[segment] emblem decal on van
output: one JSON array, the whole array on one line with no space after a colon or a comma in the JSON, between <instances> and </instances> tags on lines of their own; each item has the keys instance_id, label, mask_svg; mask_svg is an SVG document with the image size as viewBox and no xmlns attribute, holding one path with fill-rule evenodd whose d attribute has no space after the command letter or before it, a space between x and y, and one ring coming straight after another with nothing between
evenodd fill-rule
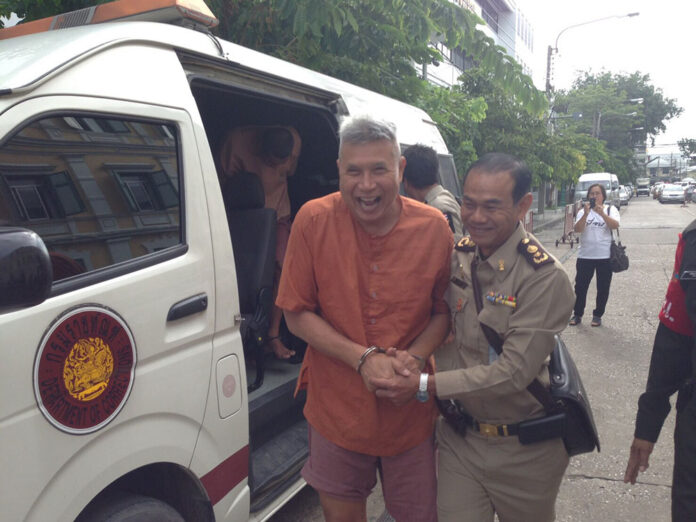
<instances>
[{"instance_id":1,"label":"emblem decal on van","mask_svg":"<svg viewBox=\"0 0 696 522\"><path fill-rule=\"evenodd\" d=\"M37 403L47 420L60 430L74 434L85 434L99 430L116 417L124 405L132 388L136 358L135 344L132 334L123 319L114 312L104 307L89 305L73 309L60 316L45 333L38 350L34 368L34 386Z\"/></svg>"}]
</instances>

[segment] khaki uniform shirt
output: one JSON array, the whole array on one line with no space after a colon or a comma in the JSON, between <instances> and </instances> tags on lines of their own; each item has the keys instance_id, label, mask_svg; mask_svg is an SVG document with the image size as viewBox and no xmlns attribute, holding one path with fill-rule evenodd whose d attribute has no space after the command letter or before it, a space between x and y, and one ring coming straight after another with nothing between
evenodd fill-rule
<instances>
[{"instance_id":1,"label":"khaki uniform shirt","mask_svg":"<svg viewBox=\"0 0 696 522\"><path fill-rule=\"evenodd\" d=\"M483 306L480 314L477 313L471 281L471 262L479 250L467 236L457 244L453 253L450 284L447 299L453 319L454 340L435 351L437 373L435 377L437 396L442 399L457 399L468 413L481 422L498 424L513 423L543 415L543 407L525 388L536 377L548 387L548 358L554 347L554 335L562 331L567 324L575 299L568 276L560 263L543 249L534 238L519 225L509 239L485 260L479 262L477 271L482 293ZM498 359L479 325L479 320L495 330L504 340L502 353ZM490 292L515 298L516 307L489 301L486 296Z\"/></svg>"},{"instance_id":2,"label":"khaki uniform shirt","mask_svg":"<svg viewBox=\"0 0 696 522\"><path fill-rule=\"evenodd\" d=\"M440 185L436 184L425 196L425 203L439 210L451 218L452 222L455 243L459 241L463 236L463 227L461 219L461 209L459 204L454 196Z\"/></svg>"}]
</instances>

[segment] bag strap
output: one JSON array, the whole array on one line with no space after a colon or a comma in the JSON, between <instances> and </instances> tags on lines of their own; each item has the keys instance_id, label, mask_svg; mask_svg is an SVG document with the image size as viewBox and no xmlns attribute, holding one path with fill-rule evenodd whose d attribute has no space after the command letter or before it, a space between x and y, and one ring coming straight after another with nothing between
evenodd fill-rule
<instances>
[{"instance_id":1,"label":"bag strap","mask_svg":"<svg viewBox=\"0 0 696 522\"><path fill-rule=\"evenodd\" d=\"M620 245L621 243L619 229L617 228L616 230L617 240ZM606 212L609 217L611 217L610 215L610 211L612 207L612 205L607 205L607 210ZM609 228L612 239L613 240L614 229ZM608 229L608 224L607 227Z\"/></svg>"},{"instance_id":2,"label":"bag strap","mask_svg":"<svg viewBox=\"0 0 696 522\"><path fill-rule=\"evenodd\" d=\"M549 390L536 378L526 388L534 397L537 401L541 403L547 413L550 414L557 410L557 406L551 395ZM471 265L471 276L477 312L479 315L483 307L482 294L477 274L478 259L475 255ZM502 354L503 340L497 332L487 325L479 321L479 324L487 340L499 356Z\"/></svg>"}]
</instances>

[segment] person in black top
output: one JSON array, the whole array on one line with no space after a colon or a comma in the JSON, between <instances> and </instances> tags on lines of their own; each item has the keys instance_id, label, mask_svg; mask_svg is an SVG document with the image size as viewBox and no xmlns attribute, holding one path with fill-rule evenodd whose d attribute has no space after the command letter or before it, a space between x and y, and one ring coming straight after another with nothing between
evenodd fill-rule
<instances>
[{"instance_id":1,"label":"person in black top","mask_svg":"<svg viewBox=\"0 0 696 522\"><path fill-rule=\"evenodd\" d=\"M670 408L669 397L677 391L674 463L672 494L672 522L696 521L696 396L695 390L696 350L694 343L694 326L696 322L696 219L682 232L677 248L673 275L668 286L665 302L659 316L660 320L654 342L646 391L640 396L634 438L623 482L635 484L638 472L644 472L649 467L649 458Z\"/></svg>"}]
</instances>

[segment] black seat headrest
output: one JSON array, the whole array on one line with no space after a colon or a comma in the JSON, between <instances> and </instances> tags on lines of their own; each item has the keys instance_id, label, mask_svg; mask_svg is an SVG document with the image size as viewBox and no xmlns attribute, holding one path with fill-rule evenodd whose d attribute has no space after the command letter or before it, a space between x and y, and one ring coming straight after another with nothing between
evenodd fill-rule
<instances>
[{"instance_id":1,"label":"black seat headrest","mask_svg":"<svg viewBox=\"0 0 696 522\"><path fill-rule=\"evenodd\" d=\"M223 196L225 201L225 206L228 211L234 211L264 208L265 204L265 196L262 184L260 179L255 173L244 171L236 173L228 178L225 183Z\"/></svg>"}]
</instances>

